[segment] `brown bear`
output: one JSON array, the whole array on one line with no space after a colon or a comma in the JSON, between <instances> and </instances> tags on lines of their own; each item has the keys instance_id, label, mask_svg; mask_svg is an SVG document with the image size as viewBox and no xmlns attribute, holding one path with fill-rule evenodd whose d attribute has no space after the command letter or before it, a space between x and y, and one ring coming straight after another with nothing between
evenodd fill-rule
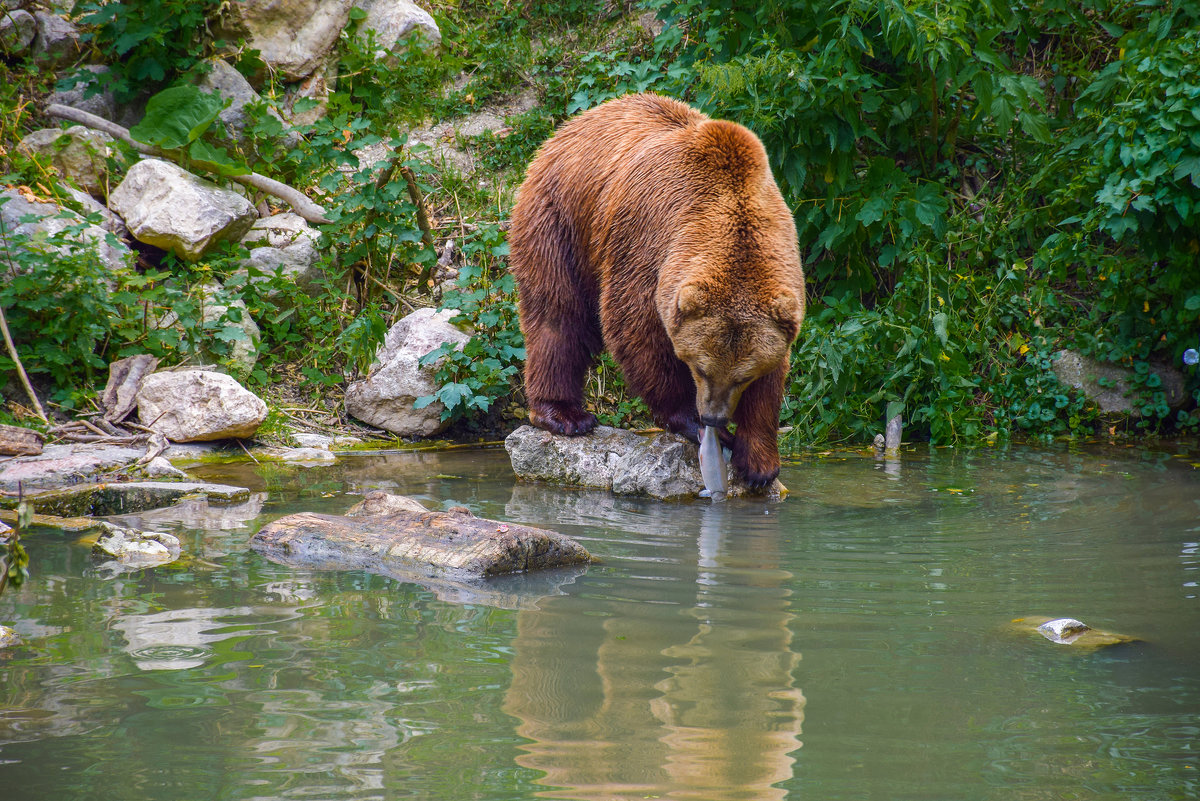
<instances>
[{"instance_id":1,"label":"brown bear","mask_svg":"<svg viewBox=\"0 0 1200 801\"><path fill-rule=\"evenodd\" d=\"M556 433L574 435L592 431L597 419L583 407L585 371L605 346L621 367L630 390L644 399L659 425L699 442L702 424L718 427L731 451L735 474L753 488L766 487L780 471L777 431L790 351L805 312L805 286L793 217L772 176L763 145L751 131L734 123L712 119L675 99L643 93L611 100L565 123L539 150L519 191L509 234L511 269L518 283L520 322L527 348L525 379L531 423ZM732 437L725 429L730 420L737 425Z\"/></svg>"}]
</instances>

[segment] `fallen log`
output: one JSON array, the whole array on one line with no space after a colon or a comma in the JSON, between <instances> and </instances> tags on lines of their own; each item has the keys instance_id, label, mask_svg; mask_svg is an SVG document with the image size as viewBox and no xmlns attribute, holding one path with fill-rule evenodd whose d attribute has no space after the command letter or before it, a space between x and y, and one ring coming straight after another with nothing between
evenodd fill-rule
<instances>
[{"instance_id":1,"label":"fallen log","mask_svg":"<svg viewBox=\"0 0 1200 801\"><path fill-rule=\"evenodd\" d=\"M0 456L39 455L43 452L44 435L35 430L18 426L0 425Z\"/></svg>"},{"instance_id":2,"label":"fallen log","mask_svg":"<svg viewBox=\"0 0 1200 801\"><path fill-rule=\"evenodd\" d=\"M468 582L491 577L564 566L588 564L593 558L577 541L553 531L474 517L467 513L402 511L384 516L346 517L312 513L291 514L266 525L250 539L251 547L273 561L291 566L320 569L363 570L394 575L410 575Z\"/></svg>"}]
</instances>

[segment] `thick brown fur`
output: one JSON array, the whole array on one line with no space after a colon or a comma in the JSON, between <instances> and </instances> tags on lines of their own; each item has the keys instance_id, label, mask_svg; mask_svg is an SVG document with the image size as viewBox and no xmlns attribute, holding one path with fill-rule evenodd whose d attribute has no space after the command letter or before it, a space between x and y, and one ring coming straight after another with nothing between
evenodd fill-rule
<instances>
[{"instance_id":1,"label":"thick brown fur","mask_svg":"<svg viewBox=\"0 0 1200 801\"><path fill-rule=\"evenodd\" d=\"M557 433L584 434L597 424L582 402L586 369L605 346L622 367L629 389L644 399L660 425L698 441L702 424L737 426L729 445L736 474L753 487L763 487L778 475L777 429L790 348L804 316L805 291L794 222L772 176L762 144L748 128L711 119L680 102L656 95L630 95L604 104L567 122L540 148L520 189L510 228L511 267L519 286L520 317L527 348L525 379L532 423Z\"/></svg>"}]
</instances>

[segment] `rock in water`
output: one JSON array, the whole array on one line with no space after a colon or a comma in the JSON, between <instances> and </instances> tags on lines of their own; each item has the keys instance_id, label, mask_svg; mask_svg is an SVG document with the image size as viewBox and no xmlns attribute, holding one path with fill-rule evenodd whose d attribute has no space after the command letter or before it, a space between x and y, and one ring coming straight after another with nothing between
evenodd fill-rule
<instances>
[{"instance_id":1,"label":"rock in water","mask_svg":"<svg viewBox=\"0 0 1200 801\"><path fill-rule=\"evenodd\" d=\"M114 559L120 564L132 567L148 567L168 563L179 557L181 548L179 540L172 533L143 531L121 527L108 523L101 523L103 532L96 542L93 553L96 557Z\"/></svg>"},{"instance_id":2,"label":"rock in water","mask_svg":"<svg viewBox=\"0 0 1200 801\"><path fill-rule=\"evenodd\" d=\"M553 531L458 514L427 511L400 511L384 516L342 517L311 513L289 515L270 523L251 538L251 547L274 561L289 565L320 569L365 570L393 575L443 578L453 581L470 581L514 573L590 563L593 557L577 541Z\"/></svg>"},{"instance_id":3,"label":"rock in water","mask_svg":"<svg viewBox=\"0 0 1200 801\"><path fill-rule=\"evenodd\" d=\"M584 436L562 436L525 424L506 438L505 445L515 473L523 480L545 481L556 484L604 489L619 495L643 495L665 500L695 498L704 487L696 444L680 436L665 432L646 434L603 426ZM734 497L750 494L748 487L726 474L727 495ZM776 500L786 496L788 490L777 480L763 494L767 499Z\"/></svg>"},{"instance_id":4,"label":"rock in water","mask_svg":"<svg viewBox=\"0 0 1200 801\"><path fill-rule=\"evenodd\" d=\"M1013 626L1021 630L1034 631L1053 643L1072 646L1077 649L1089 650L1114 645L1137 642L1137 638L1122 634L1095 629L1074 618L1050 618L1042 616L1019 618L1012 620Z\"/></svg>"}]
</instances>

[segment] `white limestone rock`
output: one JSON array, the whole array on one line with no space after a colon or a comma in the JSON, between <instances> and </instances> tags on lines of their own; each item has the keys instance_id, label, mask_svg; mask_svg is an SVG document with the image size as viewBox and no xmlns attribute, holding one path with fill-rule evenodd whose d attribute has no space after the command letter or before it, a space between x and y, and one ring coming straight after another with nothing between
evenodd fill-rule
<instances>
[{"instance_id":1,"label":"white limestone rock","mask_svg":"<svg viewBox=\"0 0 1200 801\"><path fill-rule=\"evenodd\" d=\"M265 403L230 376L206 370L155 373L145 378L137 395L138 411L141 422L175 442L204 441L227 438L251 438L269 412Z\"/></svg>"},{"instance_id":2,"label":"white limestone rock","mask_svg":"<svg viewBox=\"0 0 1200 801\"><path fill-rule=\"evenodd\" d=\"M142 242L167 250L188 261L196 261L222 240L239 240L249 229L258 215L253 204L240 194L200 178L171 163L157 159L144 159L131 167L122 182L111 194L107 205L124 219L133 237Z\"/></svg>"},{"instance_id":3,"label":"white limestone rock","mask_svg":"<svg viewBox=\"0 0 1200 801\"><path fill-rule=\"evenodd\" d=\"M112 234L97 226L86 223L78 214L53 203L45 203L27 198L17 189L2 189L0 193L0 218L3 222L3 234L0 238L0 246L6 247L18 240L23 240L22 248L55 256L65 256L80 252L94 252L109 269L114 271L128 267L132 262L132 252ZM62 232L83 225L77 233L66 234ZM63 239L67 240L51 244L50 238ZM31 222L22 222L27 217L38 218Z\"/></svg>"},{"instance_id":4,"label":"white limestone rock","mask_svg":"<svg viewBox=\"0 0 1200 801\"><path fill-rule=\"evenodd\" d=\"M347 413L369 424L402 436L430 436L445 430L449 421L441 421L444 405L436 401L420 410L412 406L418 398L434 394L437 388L434 378L436 364L420 366L419 359L442 344L448 342L460 349L470 337L449 323L457 313L452 310L419 309L398 322L389 330L367 377L350 385L345 394L345 406Z\"/></svg>"},{"instance_id":5,"label":"white limestone rock","mask_svg":"<svg viewBox=\"0 0 1200 801\"><path fill-rule=\"evenodd\" d=\"M381 49L376 51L376 58L385 58L389 52L394 52L398 46L403 47L405 39L417 31L421 35L425 47L439 47L441 42L440 30L430 14L409 0L354 0L354 5L366 12L367 16L360 24L357 35L365 42L369 31L375 31L375 42Z\"/></svg>"},{"instance_id":6,"label":"white limestone rock","mask_svg":"<svg viewBox=\"0 0 1200 801\"><path fill-rule=\"evenodd\" d=\"M234 0L226 4L219 33L229 40L245 39L246 47L258 50L269 69L292 81L304 79L315 71L324 61L349 19L351 0Z\"/></svg>"}]
</instances>

